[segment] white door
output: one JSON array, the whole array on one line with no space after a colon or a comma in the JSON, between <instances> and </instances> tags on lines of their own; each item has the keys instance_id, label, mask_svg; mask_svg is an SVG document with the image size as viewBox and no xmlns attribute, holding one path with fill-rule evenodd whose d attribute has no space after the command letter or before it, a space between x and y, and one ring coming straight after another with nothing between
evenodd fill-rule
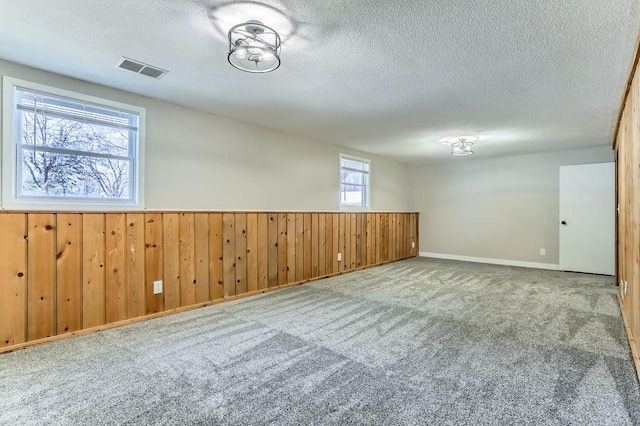
<instances>
[{"instance_id":1,"label":"white door","mask_svg":"<svg viewBox=\"0 0 640 426\"><path fill-rule=\"evenodd\" d=\"M591 164L560 167L560 269L570 271L614 275L615 259L615 163Z\"/></svg>"}]
</instances>

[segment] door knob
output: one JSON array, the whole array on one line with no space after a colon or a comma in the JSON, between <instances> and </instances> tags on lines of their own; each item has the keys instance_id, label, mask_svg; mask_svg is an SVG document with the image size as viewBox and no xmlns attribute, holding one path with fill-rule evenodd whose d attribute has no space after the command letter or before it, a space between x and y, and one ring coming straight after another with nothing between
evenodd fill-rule
<instances>
[{"instance_id":1,"label":"door knob","mask_svg":"<svg viewBox=\"0 0 640 426\"><path fill-rule=\"evenodd\" d=\"M564 221L559 222L563 225L567 225L567 222L563 220Z\"/></svg>"}]
</instances>

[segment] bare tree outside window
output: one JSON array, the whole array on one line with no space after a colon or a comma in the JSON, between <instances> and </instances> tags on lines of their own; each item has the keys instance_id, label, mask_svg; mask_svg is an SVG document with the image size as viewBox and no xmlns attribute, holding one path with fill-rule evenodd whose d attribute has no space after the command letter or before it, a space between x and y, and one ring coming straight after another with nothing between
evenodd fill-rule
<instances>
[{"instance_id":1,"label":"bare tree outside window","mask_svg":"<svg viewBox=\"0 0 640 426\"><path fill-rule=\"evenodd\" d=\"M79 104L77 110L72 109L76 105L65 100L56 103L56 99L21 92L23 103L18 105L20 137L18 143L21 166L21 180L19 188L23 196L91 198L100 199L128 199L132 198L130 182L134 157L131 152L137 137L137 129L125 120L134 121L135 117L114 118L113 112L104 112L97 108Z\"/></svg>"}]
</instances>

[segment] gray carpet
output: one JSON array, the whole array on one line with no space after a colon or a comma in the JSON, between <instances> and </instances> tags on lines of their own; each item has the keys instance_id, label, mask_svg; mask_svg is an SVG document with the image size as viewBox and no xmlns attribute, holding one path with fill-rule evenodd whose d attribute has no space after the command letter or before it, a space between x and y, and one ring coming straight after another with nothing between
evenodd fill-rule
<instances>
[{"instance_id":1,"label":"gray carpet","mask_svg":"<svg viewBox=\"0 0 640 426\"><path fill-rule=\"evenodd\" d=\"M426 259L412 259L283 290L6 355L0 356L0 424L285 424L382 424L386 425L431 424L640 425L640 394L611 277L597 276Z\"/></svg>"}]
</instances>

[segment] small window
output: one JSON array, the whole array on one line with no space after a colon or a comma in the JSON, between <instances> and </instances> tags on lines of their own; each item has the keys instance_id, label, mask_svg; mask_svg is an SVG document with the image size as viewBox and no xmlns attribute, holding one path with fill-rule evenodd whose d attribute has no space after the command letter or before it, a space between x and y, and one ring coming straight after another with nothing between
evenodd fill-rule
<instances>
[{"instance_id":1,"label":"small window","mask_svg":"<svg viewBox=\"0 0 640 426\"><path fill-rule=\"evenodd\" d=\"M90 204L139 205L141 198L140 168L141 130L144 118L144 109L129 106L56 89L5 78L5 96L10 96L10 105L5 97L5 107L11 107L11 117L5 115L5 128L8 123L13 131L4 135L5 168L4 172L3 201L5 206L10 205L38 202L48 205L69 204ZM5 184L10 180L10 188Z\"/></svg>"},{"instance_id":2,"label":"small window","mask_svg":"<svg viewBox=\"0 0 640 426\"><path fill-rule=\"evenodd\" d=\"M369 207L369 192L370 164L369 160L361 159L344 155L340 155L341 164L340 187L340 205L343 207Z\"/></svg>"}]
</instances>

